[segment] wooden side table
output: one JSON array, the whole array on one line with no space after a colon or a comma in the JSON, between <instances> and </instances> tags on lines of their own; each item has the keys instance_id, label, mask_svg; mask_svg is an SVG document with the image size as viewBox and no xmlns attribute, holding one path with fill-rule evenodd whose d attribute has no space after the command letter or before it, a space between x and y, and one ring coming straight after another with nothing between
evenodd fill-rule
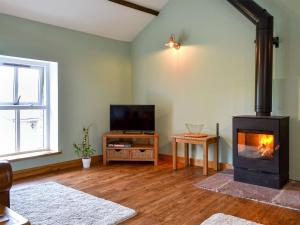
<instances>
[{"instance_id":1,"label":"wooden side table","mask_svg":"<svg viewBox=\"0 0 300 225\"><path fill-rule=\"evenodd\" d=\"M7 217L9 220L4 222L0 222L0 225L30 225L30 222L22 216L10 209L10 208L0 205L0 215Z\"/></svg>"},{"instance_id":2,"label":"wooden side table","mask_svg":"<svg viewBox=\"0 0 300 225\"><path fill-rule=\"evenodd\" d=\"M210 144L214 144L214 170L218 171L219 167L218 158L218 147L219 137L215 135L208 135L207 137L199 138L191 137L187 137L183 134L177 134L172 136L172 141L173 161L173 169L176 170L177 168L177 143L182 143L184 144L184 148L185 164L184 162L185 167L190 164L189 163L189 144L202 145L203 147L203 175L208 175L208 148Z\"/></svg>"}]
</instances>

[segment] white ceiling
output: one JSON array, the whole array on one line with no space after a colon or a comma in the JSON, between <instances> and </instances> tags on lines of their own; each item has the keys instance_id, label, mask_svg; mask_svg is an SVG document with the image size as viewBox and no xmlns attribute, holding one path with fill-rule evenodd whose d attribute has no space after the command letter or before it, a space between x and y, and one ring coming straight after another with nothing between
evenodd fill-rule
<instances>
[{"instance_id":1,"label":"white ceiling","mask_svg":"<svg viewBox=\"0 0 300 225\"><path fill-rule=\"evenodd\" d=\"M0 0L0 13L11 15L18 17L53 25L97 35L119 40L128 41L132 41L137 35L151 20L156 17L148 14L110 2L107 0ZM129 0L131 2L157 10L161 10L168 0Z\"/></svg>"}]
</instances>

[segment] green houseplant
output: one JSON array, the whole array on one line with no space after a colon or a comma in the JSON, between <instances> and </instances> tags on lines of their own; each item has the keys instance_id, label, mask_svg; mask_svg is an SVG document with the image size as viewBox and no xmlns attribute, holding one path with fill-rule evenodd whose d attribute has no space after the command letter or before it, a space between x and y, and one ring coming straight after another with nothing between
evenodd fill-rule
<instances>
[{"instance_id":1,"label":"green houseplant","mask_svg":"<svg viewBox=\"0 0 300 225\"><path fill-rule=\"evenodd\" d=\"M84 126L83 131L83 139L81 144L77 144L75 143L73 144L74 150L77 155L82 158L83 168L90 168L91 161L91 157L95 152L95 151L89 143L89 132L90 126L86 128Z\"/></svg>"}]
</instances>

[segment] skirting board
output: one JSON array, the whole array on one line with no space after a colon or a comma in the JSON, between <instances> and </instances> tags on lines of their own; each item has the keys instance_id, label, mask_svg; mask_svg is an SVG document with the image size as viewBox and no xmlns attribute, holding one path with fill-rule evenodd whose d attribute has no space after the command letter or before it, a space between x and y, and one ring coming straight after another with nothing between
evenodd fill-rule
<instances>
[{"instance_id":1,"label":"skirting board","mask_svg":"<svg viewBox=\"0 0 300 225\"><path fill-rule=\"evenodd\" d=\"M195 159L191 158L190 161L190 165L196 166L203 167L203 160ZM225 163L220 163L219 165L219 169L222 170L231 169L233 168L231 164ZM159 158L166 161L172 161L172 155L170 155L161 154L160 153ZM180 164L184 165L185 159L184 157L180 156L177 157L177 162ZM213 161L209 161L208 163L208 167L211 168L213 168Z\"/></svg>"},{"instance_id":2,"label":"skirting board","mask_svg":"<svg viewBox=\"0 0 300 225\"><path fill-rule=\"evenodd\" d=\"M14 181L30 177L59 171L74 168L78 168L82 167L82 160L80 159L76 159L74 160L66 161L48 165L37 167L22 170L14 171L13 174L13 179ZM91 165L94 165L98 163L102 162L102 156L98 155L96 156L92 156L92 160Z\"/></svg>"},{"instance_id":3,"label":"skirting board","mask_svg":"<svg viewBox=\"0 0 300 225\"><path fill-rule=\"evenodd\" d=\"M26 169L22 170L14 171L13 173L13 177L14 181L30 177L49 173L75 168L80 168L82 167L82 163L81 159L74 159L76 160L72 160L43 166ZM102 155L97 155L99 156L93 156L92 159L92 165L99 164L103 163L102 162ZM160 154L158 159L162 160L172 162L172 157L173 156L169 155ZM190 160L191 165L203 167L203 160L199 160L191 159ZM220 163L220 170L231 169L232 169L232 164ZM178 157L177 159L178 163L183 165L184 163L184 157ZM213 162L209 160L208 166L209 168L213 168Z\"/></svg>"}]
</instances>

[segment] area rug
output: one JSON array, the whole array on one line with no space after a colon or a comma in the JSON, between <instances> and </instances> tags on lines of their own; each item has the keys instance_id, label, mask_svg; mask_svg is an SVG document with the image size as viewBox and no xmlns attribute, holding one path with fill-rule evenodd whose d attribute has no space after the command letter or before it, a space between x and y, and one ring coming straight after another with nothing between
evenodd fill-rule
<instances>
[{"instance_id":1,"label":"area rug","mask_svg":"<svg viewBox=\"0 0 300 225\"><path fill-rule=\"evenodd\" d=\"M17 188L11 190L11 208L28 219L29 219L32 225L53 225L57 224L62 225L111 225L120 223L136 215L136 211L113 202L102 199L65 186L54 182L48 182L46 183Z\"/></svg>"},{"instance_id":2,"label":"area rug","mask_svg":"<svg viewBox=\"0 0 300 225\"><path fill-rule=\"evenodd\" d=\"M224 171L226 172L221 172L207 178L199 183L194 185L199 188L222 193L237 197L244 198L257 201L264 203L278 206L300 211L300 182L291 181L281 190L258 186L234 181L233 178L233 171Z\"/></svg>"},{"instance_id":3,"label":"area rug","mask_svg":"<svg viewBox=\"0 0 300 225\"><path fill-rule=\"evenodd\" d=\"M202 223L200 224L203 225L263 225L247 220L232 216L223 214L222 213L218 213L213 215Z\"/></svg>"}]
</instances>

